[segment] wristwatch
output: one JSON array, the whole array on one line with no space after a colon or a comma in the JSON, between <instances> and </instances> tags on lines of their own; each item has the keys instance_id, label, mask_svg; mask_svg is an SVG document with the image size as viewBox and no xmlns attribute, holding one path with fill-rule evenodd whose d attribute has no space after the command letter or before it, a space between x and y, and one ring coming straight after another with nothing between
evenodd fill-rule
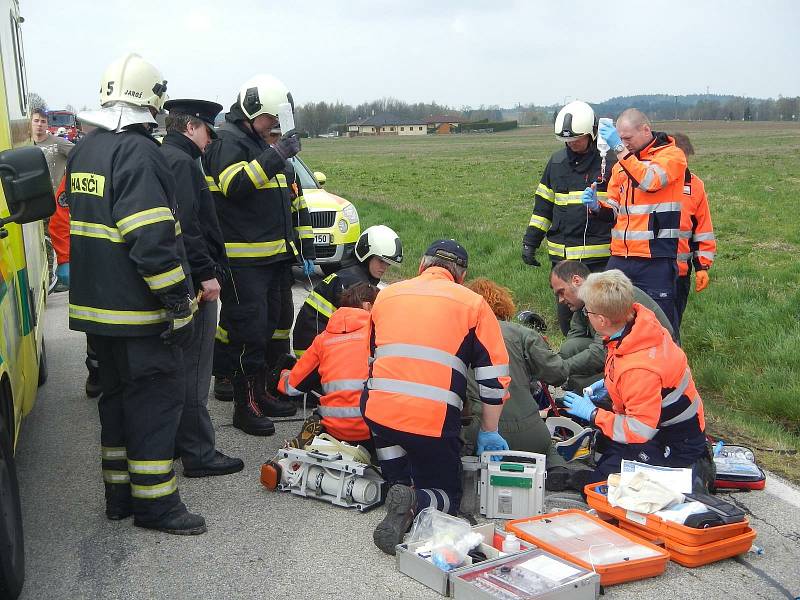
<instances>
[{"instance_id":1,"label":"wristwatch","mask_svg":"<svg viewBox=\"0 0 800 600\"><path fill-rule=\"evenodd\" d=\"M621 143L616 146L613 149L615 153L619 153L624 151L626 150L626 146L622 143Z\"/></svg>"}]
</instances>

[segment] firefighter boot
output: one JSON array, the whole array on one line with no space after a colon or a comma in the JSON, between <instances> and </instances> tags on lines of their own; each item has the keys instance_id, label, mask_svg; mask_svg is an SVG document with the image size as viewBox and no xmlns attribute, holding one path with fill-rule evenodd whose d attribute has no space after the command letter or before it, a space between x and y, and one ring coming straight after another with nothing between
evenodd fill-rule
<instances>
[{"instance_id":1,"label":"firefighter boot","mask_svg":"<svg viewBox=\"0 0 800 600\"><path fill-rule=\"evenodd\" d=\"M205 519L200 515L188 512L184 507L182 510L154 522L138 521L134 520L134 525L138 527L159 531L175 535L199 535L205 533L207 530Z\"/></svg>"},{"instance_id":2,"label":"firefighter boot","mask_svg":"<svg viewBox=\"0 0 800 600\"><path fill-rule=\"evenodd\" d=\"M86 395L90 398L95 398L99 396L102 391L99 378L99 368L95 367L88 367L88 373L85 385L85 389Z\"/></svg>"},{"instance_id":3,"label":"firefighter boot","mask_svg":"<svg viewBox=\"0 0 800 600\"><path fill-rule=\"evenodd\" d=\"M248 434L258 436L268 436L275 433L275 428L273 422L263 414L257 402L256 383L256 378L252 376L240 376L233 378L234 404L233 426Z\"/></svg>"},{"instance_id":4,"label":"firefighter boot","mask_svg":"<svg viewBox=\"0 0 800 600\"><path fill-rule=\"evenodd\" d=\"M110 520L122 520L132 515L131 492L129 484L105 483L106 516Z\"/></svg>"},{"instance_id":5,"label":"firefighter boot","mask_svg":"<svg viewBox=\"0 0 800 600\"><path fill-rule=\"evenodd\" d=\"M303 423L300 433L294 438L287 441L288 447L293 448L304 449L306 445L312 442L315 437L323 433L324 429L321 423L321 417L315 410Z\"/></svg>"},{"instance_id":6,"label":"firefighter boot","mask_svg":"<svg viewBox=\"0 0 800 600\"><path fill-rule=\"evenodd\" d=\"M233 386L230 378L225 377L215 376L213 389L214 397L220 401L233 401Z\"/></svg>"},{"instance_id":7,"label":"firefighter boot","mask_svg":"<svg viewBox=\"0 0 800 600\"><path fill-rule=\"evenodd\" d=\"M407 485L395 484L388 491L385 503L386 511L386 516L376 527L373 533L373 539L376 546L386 554L395 555L396 551L396 545L402 542L405 534L413 522L416 506L416 495L414 490Z\"/></svg>"},{"instance_id":8,"label":"firefighter boot","mask_svg":"<svg viewBox=\"0 0 800 600\"><path fill-rule=\"evenodd\" d=\"M256 377L256 385L257 403L260 410L264 415L271 417L289 417L295 415L297 411L297 407L292 402L282 398L277 398L269 393L266 389L267 372L264 368Z\"/></svg>"}]
</instances>

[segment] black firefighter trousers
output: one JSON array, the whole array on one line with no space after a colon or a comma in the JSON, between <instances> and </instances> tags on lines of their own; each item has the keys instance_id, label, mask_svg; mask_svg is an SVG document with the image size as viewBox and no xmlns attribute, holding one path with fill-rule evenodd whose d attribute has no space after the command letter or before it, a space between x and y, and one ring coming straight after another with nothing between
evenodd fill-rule
<instances>
[{"instance_id":1,"label":"black firefighter trousers","mask_svg":"<svg viewBox=\"0 0 800 600\"><path fill-rule=\"evenodd\" d=\"M137 523L155 523L173 514L186 510L179 496L173 463L176 436L184 399L183 355L179 347L165 345L159 336L133 337L114 337L88 335L88 341L97 355L102 393L99 402L101 438L102 470L106 493L106 509L119 511L130 506Z\"/></svg>"}]
</instances>

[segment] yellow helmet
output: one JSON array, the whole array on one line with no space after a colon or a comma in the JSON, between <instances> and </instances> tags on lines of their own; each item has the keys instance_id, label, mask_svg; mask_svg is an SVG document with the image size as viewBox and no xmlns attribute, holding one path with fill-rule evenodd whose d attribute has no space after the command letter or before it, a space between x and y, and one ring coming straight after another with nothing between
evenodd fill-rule
<instances>
[{"instance_id":1,"label":"yellow helmet","mask_svg":"<svg viewBox=\"0 0 800 600\"><path fill-rule=\"evenodd\" d=\"M167 99L166 91L167 85L160 72L155 66L141 58L138 54L131 53L109 64L101 80L100 97L100 105L104 106L112 102L121 101L138 106L151 107L160 110Z\"/></svg>"},{"instance_id":2,"label":"yellow helmet","mask_svg":"<svg viewBox=\"0 0 800 600\"><path fill-rule=\"evenodd\" d=\"M238 98L239 105L246 117L251 120L262 114L268 114L274 117L278 117L279 105L289 103L294 111L294 103L290 92L283 82L270 75L260 74L249 79L241 86Z\"/></svg>"}]
</instances>

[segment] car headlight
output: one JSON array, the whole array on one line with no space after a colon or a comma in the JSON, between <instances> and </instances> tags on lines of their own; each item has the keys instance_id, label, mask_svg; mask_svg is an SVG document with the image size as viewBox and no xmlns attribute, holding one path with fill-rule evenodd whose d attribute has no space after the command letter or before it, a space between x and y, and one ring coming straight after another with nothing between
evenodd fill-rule
<instances>
[{"instance_id":1,"label":"car headlight","mask_svg":"<svg viewBox=\"0 0 800 600\"><path fill-rule=\"evenodd\" d=\"M338 223L338 227L341 233L345 233L348 231L349 227L348 221L345 219L340 219Z\"/></svg>"},{"instance_id":2,"label":"car headlight","mask_svg":"<svg viewBox=\"0 0 800 600\"><path fill-rule=\"evenodd\" d=\"M342 209L342 213L347 220L352 224L357 223L359 219L357 211L354 205L350 204ZM342 230L343 232L346 230Z\"/></svg>"}]
</instances>

